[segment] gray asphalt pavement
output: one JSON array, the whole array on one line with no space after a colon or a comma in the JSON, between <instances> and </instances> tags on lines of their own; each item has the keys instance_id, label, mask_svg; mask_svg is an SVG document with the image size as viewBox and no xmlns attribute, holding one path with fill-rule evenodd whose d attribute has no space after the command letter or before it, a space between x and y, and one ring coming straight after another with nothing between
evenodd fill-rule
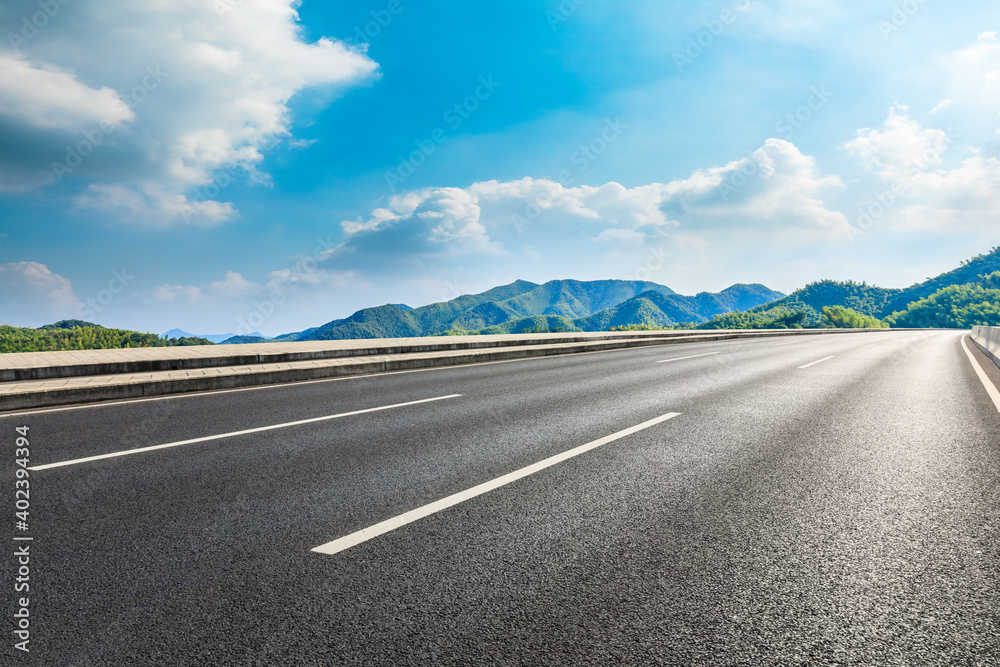
<instances>
[{"instance_id":1,"label":"gray asphalt pavement","mask_svg":"<svg viewBox=\"0 0 1000 667\"><path fill-rule=\"evenodd\" d=\"M998 665L1000 659L1000 415L966 356L960 332L892 332L649 348L298 384L0 416L0 440L8 440L0 474L13 527L16 426L29 426L32 467L434 398L442 399L31 472L31 653L4 648L12 665L605 665ZM670 412L679 415L330 556L312 551L321 545ZM1 561L5 589L11 591L17 567L10 556ZM16 598L11 592L5 621L12 629ZM1000 385L1000 368L986 371Z\"/></svg>"}]
</instances>

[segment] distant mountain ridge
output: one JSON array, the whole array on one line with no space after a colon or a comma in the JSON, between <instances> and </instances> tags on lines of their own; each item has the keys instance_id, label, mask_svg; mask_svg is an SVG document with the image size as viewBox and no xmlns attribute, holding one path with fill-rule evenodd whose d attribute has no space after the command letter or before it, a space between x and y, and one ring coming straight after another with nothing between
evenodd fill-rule
<instances>
[{"instance_id":1,"label":"distant mountain ridge","mask_svg":"<svg viewBox=\"0 0 1000 667\"><path fill-rule=\"evenodd\" d=\"M554 331L606 331L613 328L687 328L710 329L813 327L834 326L823 313L824 307L840 307L891 324L893 315L952 286L979 283L980 277L1000 270L1000 247L967 261L958 268L904 289L889 289L863 283L822 280L808 285L787 296L758 284L738 284L719 292L684 296L661 284L637 281L595 281L555 280L541 285L521 280L483 292L413 309L402 304L363 309L346 318L329 322L322 326L272 339L278 341L303 341L464 334L499 334ZM244 336L226 341L232 343L263 342L267 339ZM930 321L938 321L938 315L920 315Z\"/></svg>"},{"instance_id":2,"label":"distant mountain ridge","mask_svg":"<svg viewBox=\"0 0 1000 667\"><path fill-rule=\"evenodd\" d=\"M822 311L825 306L841 306L878 319L888 318L890 323L896 321L889 316L906 311L909 306L951 287L979 284L982 278L1000 270L1000 246L989 252L963 262L959 268L904 289L884 288L862 283L825 280L812 283L783 298L751 308L716 316L697 327L705 329L762 328L790 326L815 327L825 325L825 320Z\"/></svg>"},{"instance_id":3,"label":"distant mountain ridge","mask_svg":"<svg viewBox=\"0 0 1000 667\"><path fill-rule=\"evenodd\" d=\"M173 338L200 338L208 340L214 343L221 343L232 339L237 336L233 333L219 334L193 334L176 328L164 333L163 337L168 339ZM248 336L256 339L267 340L263 335L258 332L253 332Z\"/></svg>"},{"instance_id":4,"label":"distant mountain ridge","mask_svg":"<svg viewBox=\"0 0 1000 667\"><path fill-rule=\"evenodd\" d=\"M279 341L299 341L411 337L457 333L504 333L528 330L607 330L605 324L628 320L628 313L641 314L644 324L663 326L685 322L703 322L717 315L741 308L751 307L785 296L762 285L735 285L718 294L702 293L694 297L681 296L667 286L645 281L603 280L599 281L555 280L541 285L519 280L508 285L500 286L479 294L461 296L452 300L412 309L392 304L360 310L346 318L332 321L319 327L273 339ZM257 342L263 339L240 337L230 342Z\"/></svg>"}]
</instances>

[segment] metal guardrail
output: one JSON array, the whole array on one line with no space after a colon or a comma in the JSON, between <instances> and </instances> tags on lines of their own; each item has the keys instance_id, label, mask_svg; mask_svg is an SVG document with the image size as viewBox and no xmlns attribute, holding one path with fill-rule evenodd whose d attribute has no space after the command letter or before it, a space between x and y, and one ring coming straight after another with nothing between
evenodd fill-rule
<instances>
[{"instance_id":1,"label":"metal guardrail","mask_svg":"<svg viewBox=\"0 0 1000 667\"><path fill-rule=\"evenodd\" d=\"M1000 327L994 327L978 326L972 328L972 341L1000 368Z\"/></svg>"}]
</instances>

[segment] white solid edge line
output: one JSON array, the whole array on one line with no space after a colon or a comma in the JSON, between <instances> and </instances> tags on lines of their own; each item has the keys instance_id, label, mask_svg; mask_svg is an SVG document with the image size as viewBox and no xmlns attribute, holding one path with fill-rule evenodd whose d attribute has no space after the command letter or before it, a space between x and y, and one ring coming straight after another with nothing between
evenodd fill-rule
<instances>
[{"instance_id":1,"label":"white solid edge line","mask_svg":"<svg viewBox=\"0 0 1000 667\"><path fill-rule=\"evenodd\" d=\"M667 363L671 362L704 357L716 355L722 352L713 352L709 353L696 355L657 361L657 363Z\"/></svg>"},{"instance_id":2,"label":"white solid edge line","mask_svg":"<svg viewBox=\"0 0 1000 667\"><path fill-rule=\"evenodd\" d=\"M1000 392L986 374L966 343L966 336L961 339L963 348L980 380L983 384L988 394L999 412L1000 412Z\"/></svg>"},{"instance_id":3,"label":"white solid edge line","mask_svg":"<svg viewBox=\"0 0 1000 667\"><path fill-rule=\"evenodd\" d=\"M799 367L797 368L802 369L806 369L811 367L825 362L835 358L835 356L830 356Z\"/></svg>"},{"instance_id":4,"label":"white solid edge line","mask_svg":"<svg viewBox=\"0 0 1000 667\"><path fill-rule=\"evenodd\" d=\"M461 394L450 395L360 410L344 413L313 418L274 425L208 436L158 445L70 460L55 463L29 467L29 470L36 471L73 465L100 460L199 443L279 429L331 420L363 414L376 412L461 397Z\"/></svg>"},{"instance_id":5,"label":"white solid edge line","mask_svg":"<svg viewBox=\"0 0 1000 667\"><path fill-rule=\"evenodd\" d=\"M310 551L327 555L332 555L351 548L379 536L521 479L607 444L679 416L682 413L669 413L651 420L567 451L453 495L423 506L317 547Z\"/></svg>"}]
</instances>

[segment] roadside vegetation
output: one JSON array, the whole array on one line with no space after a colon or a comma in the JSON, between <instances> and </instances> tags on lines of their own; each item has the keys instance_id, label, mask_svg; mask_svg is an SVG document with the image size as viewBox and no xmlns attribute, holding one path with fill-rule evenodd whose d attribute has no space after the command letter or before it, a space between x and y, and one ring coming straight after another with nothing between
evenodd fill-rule
<instances>
[{"instance_id":1,"label":"roadside vegetation","mask_svg":"<svg viewBox=\"0 0 1000 667\"><path fill-rule=\"evenodd\" d=\"M946 287L928 297L910 304L907 309L889 316L886 320L892 327L907 328L923 328L927 327L946 328L970 328L974 326L1000 326L1000 271L989 276L985 276L981 284L957 285Z\"/></svg>"},{"instance_id":2,"label":"roadside vegetation","mask_svg":"<svg viewBox=\"0 0 1000 667\"><path fill-rule=\"evenodd\" d=\"M77 320L67 320L35 329L0 325L0 353L50 351L108 349L202 345L213 345L210 341L200 338L164 338L155 334L107 328L88 322Z\"/></svg>"}]
</instances>

